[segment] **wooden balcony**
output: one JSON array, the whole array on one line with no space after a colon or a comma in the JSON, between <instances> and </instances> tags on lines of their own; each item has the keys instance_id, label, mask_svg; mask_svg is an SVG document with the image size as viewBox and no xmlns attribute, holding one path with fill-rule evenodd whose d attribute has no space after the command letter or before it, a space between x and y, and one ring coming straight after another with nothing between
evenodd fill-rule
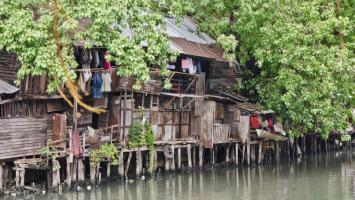
<instances>
[{"instance_id":1,"label":"wooden balcony","mask_svg":"<svg viewBox=\"0 0 355 200\"><path fill-rule=\"evenodd\" d=\"M236 130L236 125L230 124L217 124L217 123L213 125L212 141L215 145L217 143L221 143L228 142L231 138L232 140L233 135L236 135L232 132Z\"/></svg>"}]
</instances>

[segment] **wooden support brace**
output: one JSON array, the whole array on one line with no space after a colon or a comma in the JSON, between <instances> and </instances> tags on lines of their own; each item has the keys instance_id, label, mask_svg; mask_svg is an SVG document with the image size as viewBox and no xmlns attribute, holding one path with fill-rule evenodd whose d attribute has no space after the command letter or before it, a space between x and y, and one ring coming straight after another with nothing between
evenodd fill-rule
<instances>
[{"instance_id":1,"label":"wooden support brace","mask_svg":"<svg viewBox=\"0 0 355 200\"><path fill-rule=\"evenodd\" d=\"M262 145L262 141L259 142L258 155L258 164L262 164L261 163L263 159Z\"/></svg>"},{"instance_id":2,"label":"wooden support brace","mask_svg":"<svg viewBox=\"0 0 355 200\"><path fill-rule=\"evenodd\" d=\"M170 166L171 170L175 170L175 150L174 145L171 145L172 153L171 163L170 165L171 167Z\"/></svg>"},{"instance_id":3,"label":"wooden support brace","mask_svg":"<svg viewBox=\"0 0 355 200\"><path fill-rule=\"evenodd\" d=\"M127 163L125 171L125 177L127 181L128 179L128 174L127 176L129 168L132 156L132 152L129 152L128 159L127 158Z\"/></svg>"}]
</instances>

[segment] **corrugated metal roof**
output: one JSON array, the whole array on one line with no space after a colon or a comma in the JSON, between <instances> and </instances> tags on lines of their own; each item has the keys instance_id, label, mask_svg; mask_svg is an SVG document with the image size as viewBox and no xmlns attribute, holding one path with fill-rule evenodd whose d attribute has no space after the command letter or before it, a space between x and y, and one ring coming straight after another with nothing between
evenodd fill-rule
<instances>
[{"instance_id":1,"label":"corrugated metal roof","mask_svg":"<svg viewBox=\"0 0 355 200\"><path fill-rule=\"evenodd\" d=\"M3 94L11 94L15 93L19 91L19 88L16 87L0 79L0 95Z\"/></svg>"},{"instance_id":2,"label":"corrugated metal roof","mask_svg":"<svg viewBox=\"0 0 355 200\"><path fill-rule=\"evenodd\" d=\"M206 34L204 33L198 33L197 30L196 25L190 17L184 17L182 21L179 24L175 19L166 17L165 19L166 27L166 31L167 33L170 37L183 38L189 41L201 44L205 44L210 45L215 43L215 40L214 40Z\"/></svg>"}]
</instances>

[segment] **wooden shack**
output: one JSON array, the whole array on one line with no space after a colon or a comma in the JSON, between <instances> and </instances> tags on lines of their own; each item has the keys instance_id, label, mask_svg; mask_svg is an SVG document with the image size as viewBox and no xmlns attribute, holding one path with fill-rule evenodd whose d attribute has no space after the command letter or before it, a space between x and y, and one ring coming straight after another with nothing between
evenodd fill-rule
<instances>
[{"instance_id":1,"label":"wooden shack","mask_svg":"<svg viewBox=\"0 0 355 200\"><path fill-rule=\"evenodd\" d=\"M55 158L64 160L66 164L60 168L66 171L66 183L70 186L72 181L84 179L84 167L90 167L91 181L101 176L96 166L84 166L83 161L89 158L91 150L101 144L108 143L114 144L120 152L120 161L118 174L127 178L132 157L136 159L136 175L140 176L147 163L142 161L147 157L148 147L142 147L132 149L128 147L129 131L135 122L141 122L143 118L151 124L155 139L155 168L159 167L158 161L161 157L166 165L162 166L167 170L173 170L177 168L198 166L202 167L206 163L214 163L217 153L213 150L218 144L226 148L225 156L228 163L231 157L235 164L238 164L239 143L249 145L249 129L241 136L241 130L248 128L248 124L242 124L243 109L238 107L238 103L244 103L249 100L235 92L234 86L240 84L241 75L236 65L224 61L222 51L214 45L215 41L205 34L198 34L195 25L189 18L185 18L180 26L173 18L166 18L167 32L170 36L172 48L180 53L175 63L171 63L168 67L171 72L170 80L173 86L169 89L163 88L164 77L159 76L159 70L155 68L150 68L151 80L138 91L133 90L134 78L120 77L116 75L117 66L112 62L110 69L104 69L101 65L93 67L83 67L81 62L76 70L80 91L85 93L84 102L95 107L105 108L107 112L101 115L90 112L80 107L74 101L74 108L70 108L58 94L47 94L47 80L45 76L29 76L22 80L18 90L11 88L12 93L0 101L0 162L15 162L16 182L19 187L26 185L24 172L30 162L37 164L45 161L42 154L43 149L53 147L57 150ZM13 84L20 65L16 59L16 55L0 51L0 85ZM82 51L87 53L105 51L101 48L86 49L82 46L76 45L74 52ZM92 129L98 136L98 140L89 139ZM106 176L110 176L110 163L106 161L107 169ZM56 186L64 178L56 174ZM104 85L98 88L95 82L101 79ZM172 155L166 156L167 146ZM4 93L0 86L0 96Z\"/></svg>"}]
</instances>

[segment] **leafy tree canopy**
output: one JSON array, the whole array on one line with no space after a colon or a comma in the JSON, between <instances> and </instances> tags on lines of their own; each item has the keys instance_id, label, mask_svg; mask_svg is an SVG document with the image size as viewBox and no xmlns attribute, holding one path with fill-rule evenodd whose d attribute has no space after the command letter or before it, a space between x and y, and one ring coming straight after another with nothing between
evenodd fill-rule
<instances>
[{"instance_id":1,"label":"leafy tree canopy","mask_svg":"<svg viewBox=\"0 0 355 200\"><path fill-rule=\"evenodd\" d=\"M233 35L238 39L237 58L244 64L249 61L254 61L259 69L260 74L246 84L257 90L258 100L264 107L275 110L284 122L288 122L292 128L291 133L298 135L304 133L320 133L326 138L331 130L343 130L349 115L350 107L354 105L355 87L354 49L355 29L354 17L355 9L354 1L344 0L285 1L281 0L275 1L263 0L259 1L247 0L217 0L205 1L201 0L195 8L194 16L200 24L200 29L217 37L222 34Z\"/></svg>"},{"instance_id":2,"label":"leafy tree canopy","mask_svg":"<svg viewBox=\"0 0 355 200\"><path fill-rule=\"evenodd\" d=\"M115 61L120 65L118 75L136 77L136 89L149 80L148 65L161 66L161 75L169 74L165 67L169 61L175 59L176 54L169 49L168 38L164 31L163 17L167 15L178 17L190 10L192 4L179 0L163 0L159 1L143 0L23 0L0 0L0 49L17 54L21 67L18 73L19 80L28 75L47 75L50 81L48 87L49 92L56 90L63 81L73 97L77 100L79 104L93 111L100 112L100 110L94 110L81 102L81 96L77 92L74 80L75 76L73 69L77 66L73 54L73 41L85 42L86 47L96 46L105 47L111 52L109 59ZM128 28L133 32L133 36L129 37L121 32L124 28ZM142 48L142 44L146 44L148 48Z\"/></svg>"}]
</instances>

